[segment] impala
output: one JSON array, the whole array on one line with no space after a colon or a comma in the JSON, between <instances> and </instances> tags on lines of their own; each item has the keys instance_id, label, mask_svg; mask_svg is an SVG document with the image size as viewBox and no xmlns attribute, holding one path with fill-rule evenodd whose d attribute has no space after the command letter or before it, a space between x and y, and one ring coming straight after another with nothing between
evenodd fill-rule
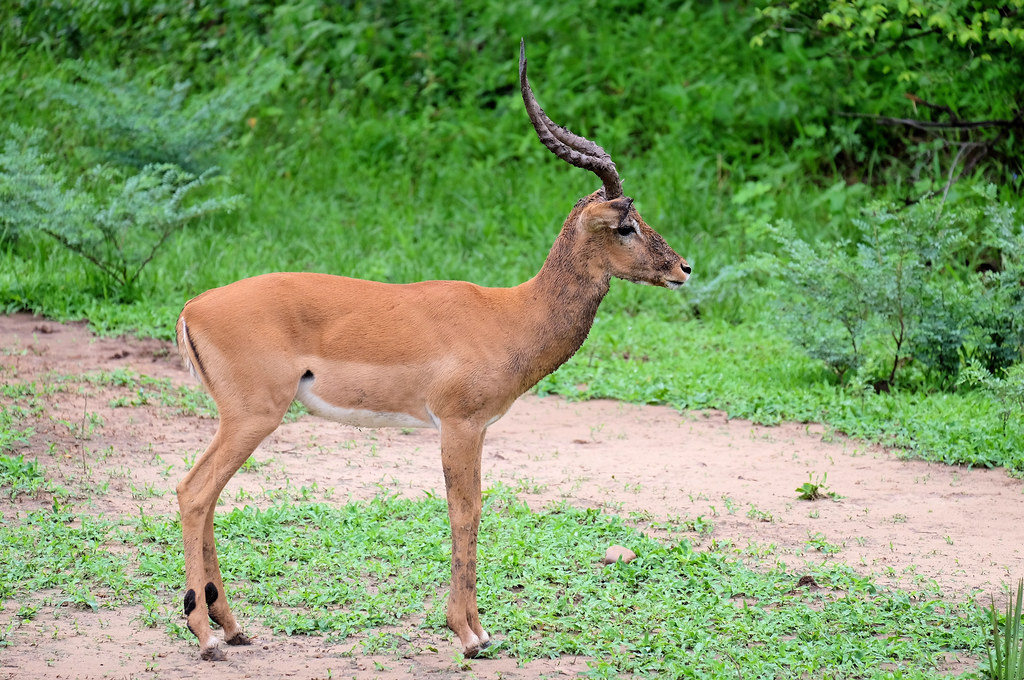
<instances>
[{"instance_id":1,"label":"impala","mask_svg":"<svg viewBox=\"0 0 1024 680\"><path fill-rule=\"evenodd\" d=\"M290 404L297 399L314 414L358 426L433 427L440 431L441 453L452 537L451 582L446 615L447 625L458 637L466 657L472 657L489 644L476 604L477 538L481 512L481 453L485 432L519 396L570 358L584 342L612 277L674 289L686 282L691 268L641 217L630 198L624 197L614 162L601 147L553 123L539 106L527 81L525 47L521 42L519 71L522 95L532 124L544 145L567 163L596 173L604 186L575 203L537 276L513 288L487 288L456 280L390 284L312 273L274 273L249 278L203 293L186 303L176 325L178 349L187 367L216 401L220 421L212 442L177 487L183 535L186 577L184 613L204 660L225 658L209 620L221 626L227 645L251 644L229 608L215 546L213 510L225 485L265 437L277 428Z\"/></svg>"}]
</instances>

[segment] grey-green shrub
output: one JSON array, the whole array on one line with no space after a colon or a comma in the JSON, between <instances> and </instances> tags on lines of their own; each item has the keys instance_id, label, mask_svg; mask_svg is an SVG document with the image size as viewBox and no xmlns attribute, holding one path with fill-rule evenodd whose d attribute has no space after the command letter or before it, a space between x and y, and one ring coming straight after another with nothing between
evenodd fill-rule
<instances>
[{"instance_id":1,"label":"grey-green shrub","mask_svg":"<svg viewBox=\"0 0 1024 680\"><path fill-rule=\"evenodd\" d=\"M197 176L172 164L151 164L134 173L105 164L96 165L72 182L66 177L53 154L38 150L43 134L10 126L0 159L0 223L7 234L20 235L31 233L44 234L91 263L102 275L107 286L127 300L136 295L140 275L174 231L204 215L235 208L242 199L238 196L214 196L199 200L194 195L216 175L216 167Z\"/></svg>"},{"instance_id":2,"label":"grey-green shrub","mask_svg":"<svg viewBox=\"0 0 1024 680\"><path fill-rule=\"evenodd\" d=\"M887 390L898 382L918 381L930 388L952 388L964 362L976 361L990 372L1000 373L1021 360L1024 347L1024 261L1024 229L1011 206L959 207L942 212L942 205L930 200L907 207L875 206L854 222L860 237L857 243L810 244L789 234L784 225L775 232L783 253L777 309L781 326L809 356L821 360L844 382L854 373L877 389ZM976 252L994 253L995 262L979 267Z\"/></svg>"},{"instance_id":3,"label":"grey-green shrub","mask_svg":"<svg viewBox=\"0 0 1024 680\"><path fill-rule=\"evenodd\" d=\"M269 59L251 68L241 67L230 81L219 88L196 92L189 80L168 83L166 76L158 70L132 77L123 69L108 69L94 63L68 62L71 78L46 80L48 99L61 114L56 116L59 123L91 147L100 160L137 168L157 164L173 164L195 175L201 175L220 163L224 148L240 136L247 115L261 100L280 86L286 72L284 65L277 60Z\"/></svg>"}]
</instances>

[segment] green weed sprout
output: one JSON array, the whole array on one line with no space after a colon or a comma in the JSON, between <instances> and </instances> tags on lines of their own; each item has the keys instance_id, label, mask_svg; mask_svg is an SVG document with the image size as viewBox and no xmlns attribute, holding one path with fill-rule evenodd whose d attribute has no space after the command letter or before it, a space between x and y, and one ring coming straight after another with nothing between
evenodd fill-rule
<instances>
[{"instance_id":1,"label":"green weed sprout","mask_svg":"<svg viewBox=\"0 0 1024 680\"><path fill-rule=\"evenodd\" d=\"M813 473L809 473L809 481L803 484L795 490L798 494L798 499L801 500L813 501L822 499L827 497L835 500L839 497L835 492L827 490L826 482L827 478L827 472L815 479L814 480Z\"/></svg>"}]
</instances>

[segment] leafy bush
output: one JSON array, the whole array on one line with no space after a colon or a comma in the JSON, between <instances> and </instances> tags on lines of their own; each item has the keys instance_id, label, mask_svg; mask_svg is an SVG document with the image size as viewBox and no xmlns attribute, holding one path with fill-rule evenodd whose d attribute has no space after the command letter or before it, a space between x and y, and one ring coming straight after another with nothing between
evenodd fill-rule
<instances>
[{"instance_id":1,"label":"leafy bush","mask_svg":"<svg viewBox=\"0 0 1024 680\"><path fill-rule=\"evenodd\" d=\"M965 384L980 388L992 395L1003 406L1001 412L1004 436L1009 424L1017 421L1012 418L1015 413L1024 415L1024 364L1018 363L1007 369L1003 377L996 376L976 361L969 362L958 379L958 384Z\"/></svg>"},{"instance_id":2,"label":"leafy bush","mask_svg":"<svg viewBox=\"0 0 1024 680\"><path fill-rule=\"evenodd\" d=\"M167 79L158 71L132 78L122 69L111 70L92 64L69 62L71 81L50 79L45 81L49 99L60 104L57 108L64 113L57 122L74 131L96 150L102 160L136 168L158 164L173 164L196 176L208 172L217 162L233 131L237 131L252 108L280 86L285 73L284 65L275 60L266 60L251 69L242 69L224 87L196 93L188 80L164 86L159 83Z\"/></svg>"},{"instance_id":3,"label":"leafy bush","mask_svg":"<svg viewBox=\"0 0 1024 680\"><path fill-rule=\"evenodd\" d=\"M61 76L25 81L45 91L45 103L57 103L50 123L59 132L49 135L11 125L0 158L0 241L14 242L25 233L42 233L93 265L102 277L101 294L113 289L115 299L129 300L138 297L140 275L175 231L204 215L233 209L240 204L240 196L198 197L220 171L214 163L240 134L248 111L280 85L286 68L273 58L239 72L223 87L196 93L187 80L161 86L168 79L158 69L132 78L124 69L109 70L94 63L68 63ZM82 155L83 142L94 152L87 156Z\"/></svg>"},{"instance_id":4,"label":"leafy bush","mask_svg":"<svg viewBox=\"0 0 1024 680\"><path fill-rule=\"evenodd\" d=\"M14 234L37 232L53 238L64 247L92 263L121 297L129 299L137 293L137 283L143 270L175 230L203 215L235 208L241 200L238 196L222 196L193 200L196 190L209 183L215 168L196 176L172 164L146 165L135 175L101 163L71 183L57 167L53 156L36 148L43 137L42 133L11 126L0 159L0 225Z\"/></svg>"},{"instance_id":5,"label":"leafy bush","mask_svg":"<svg viewBox=\"0 0 1024 680\"><path fill-rule=\"evenodd\" d=\"M818 79L804 84L826 104L800 121L803 128L816 130L821 140L836 146L836 160L846 175L876 175L893 168L896 181L914 183L909 192L917 196L948 186L958 177L982 170L990 180L1020 188L1024 185L1021 147L1024 115L1024 0L995 3L967 0L930 3L919 0L818 0L780 3L761 0L759 12L761 19L751 43L762 49L798 49L813 63Z\"/></svg>"},{"instance_id":6,"label":"leafy bush","mask_svg":"<svg viewBox=\"0 0 1024 680\"><path fill-rule=\"evenodd\" d=\"M964 362L976 361L989 371L1000 373L1021 360L1024 347L1024 291L1020 282L1024 281L1024 230L1011 207L957 208L939 216L935 202L923 202L901 210L890 206L875 207L854 223L861 236L858 243L811 244L786 234L784 228L777 232L786 259L778 308L783 328L808 355L825 363L844 383L854 374L877 390L887 390L903 378L904 385L914 381L935 387L952 388ZM995 259L980 267L979 253Z\"/></svg>"},{"instance_id":7,"label":"leafy bush","mask_svg":"<svg viewBox=\"0 0 1024 680\"><path fill-rule=\"evenodd\" d=\"M3 151L0 155L0 243L16 241L29 225L44 216L55 222L65 220L65 215L57 211L66 205L62 203L61 178L56 178L47 168L51 158L38 148L44 137L40 130L26 131L12 124L8 129L9 136L4 142Z\"/></svg>"},{"instance_id":8,"label":"leafy bush","mask_svg":"<svg viewBox=\"0 0 1024 680\"><path fill-rule=\"evenodd\" d=\"M971 358L978 359L989 371L999 374L1012 364L1021 360L1020 349L1024 335L1024 229L1015 209L1006 205L1001 209L988 209L982 252L992 261L981 264L986 293L971 310L983 333L977 340L978 352Z\"/></svg>"}]
</instances>

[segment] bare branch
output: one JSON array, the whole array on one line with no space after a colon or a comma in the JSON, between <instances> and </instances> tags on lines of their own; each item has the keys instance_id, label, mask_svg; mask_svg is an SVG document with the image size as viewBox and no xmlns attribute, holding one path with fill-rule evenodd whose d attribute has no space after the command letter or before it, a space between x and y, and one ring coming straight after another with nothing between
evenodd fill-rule
<instances>
[{"instance_id":1,"label":"bare branch","mask_svg":"<svg viewBox=\"0 0 1024 680\"><path fill-rule=\"evenodd\" d=\"M868 119L880 125L900 125L927 131L940 129L967 130L985 128L1003 128L1024 127L1024 122L1019 116L1011 120L1000 120L965 121L957 120L945 122L941 121L927 121L915 119L893 117L853 112L839 112L839 116Z\"/></svg>"}]
</instances>

